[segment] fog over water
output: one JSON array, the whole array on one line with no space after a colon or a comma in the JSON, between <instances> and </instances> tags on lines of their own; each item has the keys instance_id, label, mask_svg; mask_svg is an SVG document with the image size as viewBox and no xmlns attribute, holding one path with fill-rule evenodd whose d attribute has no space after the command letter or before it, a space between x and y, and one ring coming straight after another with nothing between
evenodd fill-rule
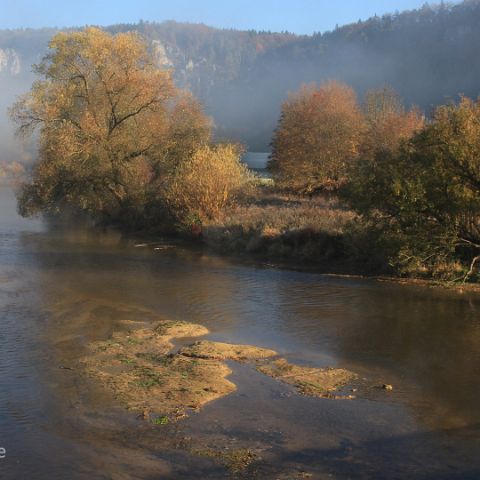
<instances>
[{"instance_id":1,"label":"fog over water","mask_svg":"<svg viewBox=\"0 0 480 480\"><path fill-rule=\"evenodd\" d=\"M7 457L0 464L6 478L104 478L105 471L144 476L162 472L165 478L222 478L225 471L172 445L185 436L204 446L260 449L259 478L277 478L279 472L304 470L319 478L332 470L341 478L383 478L386 471L394 478L476 478L480 475L479 382L480 301L479 296L362 280L347 279L234 263L201 250L178 246L163 251L136 247L113 232L101 234L80 228L63 230L49 228L40 221L17 218L12 192L2 187L0 241L0 446L7 448ZM166 318L198 322L210 328L210 339L239 343L249 343L276 349L291 361L318 366L339 366L355 370L373 386L386 382L394 385L393 393L371 387L355 401L337 401L300 397L291 389L244 366L234 366L232 379L238 386L238 392L213 403L176 426L159 431L148 427L117 405L102 388L75 371L88 342L108 337L124 318L147 320Z\"/></svg>"},{"instance_id":2,"label":"fog over water","mask_svg":"<svg viewBox=\"0 0 480 480\"><path fill-rule=\"evenodd\" d=\"M290 270L251 258L224 258L197 244L189 245L180 240L138 241L113 229L93 229L78 222L20 218L16 211L16 200L12 187L0 177L0 270L0 444L7 456L0 460L0 478L45 480L156 479L203 479L246 478L250 480L325 479L480 479L480 294L383 281L319 274L307 269ZM242 161L263 176L268 159L271 137L287 94L304 83L336 79L351 84L361 98L366 90L390 83L409 105L417 103L428 116L435 106L464 93L475 98L480 92L480 1L472 0L453 6L441 5L369 20L312 36L212 29L203 25L145 22L107 27L112 32L135 30L145 37L160 67L174 69L177 84L194 92L214 120L216 139L242 142L247 150ZM253 365L229 363L237 390L176 423L157 425L124 408L121 400L81 368L91 342L110 339L126 320L154 323L166 319L197 323L209 328L207 339L274 349L289 362L305 366L346 368L358 374L357 383L340 392L357 398L342 400L301 396L294 388L261 374ZM0 51L17 52L20 64L0 62L0 176L5 163L20 161L28 167L36 161L36 142L19 143L6 112L17 96L29 90L32 80L31 65L41 59L55 30L0 30ZM221 461L204 454L206 450L226 452L254 451L256 463L244 476L229 473Z\"/></svg>"}]
</instances>

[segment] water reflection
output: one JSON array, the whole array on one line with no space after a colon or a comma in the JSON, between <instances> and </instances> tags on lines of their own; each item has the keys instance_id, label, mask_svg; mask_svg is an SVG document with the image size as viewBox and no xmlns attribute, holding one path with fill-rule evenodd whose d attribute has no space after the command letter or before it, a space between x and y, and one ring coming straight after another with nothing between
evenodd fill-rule
<instances>
[{"instance_id":1,"label":"water reflection","mask_svg":"<svg viewBox=\"0 0 480 480\"><path fill-rule=\"evenodd\" d=\"M83 353L86 342L108 337L122 319L154 320L158 317L194 321L208 326L214 339L272 347L293 359L315 365L340 365L357 371L377 383L394 383L392 395L373 388L364 400L342 403L299 398L283 387L247 369L235 371L240 389L235 395L210 405L182 427L203 438L222 443L236 437L270 446L263 463L263 478L277 478L278 469L302 465L319 472L341 472L341 476L373 477L390 468L391 478L407 473L412 478L458 474L466 478L479 471L479 409L480 332L479 297L429 289L338 278L234 264L201 250L175 245L165 249L137 248L114 232L100 233L82 229L44 230L40 223L25 223L12 214L11 196L0 230L0 301L2 312L0 339L0 444L17 445L16 460L28 458L32 469L45 464L49 448L61 448L64 461L77 468L79 477L98 468L97 450L102 450L108 468L114 468L116 455L124 455L133 470L139 451L129 450L127 436L115 454L109 441L132 419L111 407L100 391L79 381L76 374L58 367L70 367ZM152 466L151 451L145 440L153 435L142 431L144 463ZM169 463L172 453L161 459L165 476L179 474ZM62 471L57 462L49 463L43 477ZM192 479L195 462L190 457L181 461ZM209 479L225 473L209 469ZM128 435L136 435L137 423Z\"/></svg>"}]
</instances>

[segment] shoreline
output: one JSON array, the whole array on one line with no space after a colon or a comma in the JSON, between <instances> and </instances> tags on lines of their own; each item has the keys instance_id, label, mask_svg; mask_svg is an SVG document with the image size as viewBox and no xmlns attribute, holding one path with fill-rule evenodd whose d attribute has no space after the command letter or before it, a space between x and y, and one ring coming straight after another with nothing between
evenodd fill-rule
<instances>
[{"instance_id":1,"label":"shoreline","mask_svg":"<svg viewBox=\"0 0 480 480\"><path fill-rule=\"evenodd\" d=\"M418 286L453 292L460 294L471 293L480 294L480 283L466 282L466 283L438 280L425 278L407 277L360 272L357 267L348 267L347 262L338 262L342 267L334 268L335 261L329 265L325 264L304 262L270 257L241 251L236 252L228 251L216 247L196 237L190 237L180 234L172 234L160 236L141 235L128 235L124 237L133 242L136 248L150 248L154 250L164 250L180 246L188 248L201 250L239 264L260 268L269 268L281 270L308 273L335 278L367 280L383 283L388 283L405 286Z\"/></svg>"},{"instance_id":2,"label":"shoreline","mask_svg":"<svg viewBox=\"0 0 480 480\"><path fill-rule=\"evenodd\" d=\"M366 280L410 286L418 286L456 292L460 294L471 293L476 294L480 293L480 282L457 282L427 278L399 276L369 272L369 267L362 268L362 262L345 258L316 260L312 258L299 259L295 254L291 259L276 253L271 254L267 251L261 253L254 249L250 251L247 244L239 248L237 239L233 240L234 245L226 245L208 236L208 228L221 228L215 223L206 227L207 236L202 233L196 235L179 232L169 229L161 233L146 230L132 231L126 231L117 225L106 225L95 227L89 222L86 227L97 233L116 232L137 247L167 249L171 245L179 245L189 248L203 249L216 255L233 261L258 267L274 268L283 270L303 272L339 278ZM10 179L0 178L0 188L15 191L14 182ZM341 234L336 235L329 232L320 230L318 234L322 237L335 241L341 239ZM62 229L62 223L57 224L55 219L50 218L51 221ZM288 231L281 235L287 236L293 232ZM227 227L222 227L225 232L229 233ZM266 236L267 242L273 238ZM246 240L252 240L247 235Z\"/></svg>"}]
</instances>

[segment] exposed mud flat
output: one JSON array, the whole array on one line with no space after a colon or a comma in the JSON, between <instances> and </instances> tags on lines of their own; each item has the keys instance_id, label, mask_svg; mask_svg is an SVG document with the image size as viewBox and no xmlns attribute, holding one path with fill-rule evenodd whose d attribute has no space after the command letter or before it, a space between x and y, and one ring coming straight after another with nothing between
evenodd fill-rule
<instances>
[{"instance_id":1,"label":"exposed mud flat","mask_svg":"<svg viewBox=\"0 0 480 480\"><path fill-rule=\"evenodd\" d=\"M137 322L131 324L128 330L114 333L110 340L92 343L89 348L91 353L81 360L87 374L99 380L130 410L137 411L154 423L164 424L173 419L184 417L186 409L196 409L210 401L223 396L235 390L235 385L225 378L231 372L226 364L214 360L196 359L177 354L169 354L173 346L170 339L205 335L209 331L202 326L183 322L161 321L152 328L136 328Z\"/></svg>"},{"instance_id":2,"label":"exposed mud flat","mask_svg":"<svg viewBox=\"0 0 480 480\"><path fill-rule=\"evenodd\" d=\"M294 365L289 363L284 359L279 359L273 362L264 365L260 365L256 368L263 373L288 384L294 385L300 393L305 395L336 399L354 399L353 395L339 395L334 392L358 378L356 374L345 369L337 368L330 368L320 369Z\"/></svg>"},{"instance_id":3,"label":"exposed mud flat","mask_svg":"<svg viewBox=\"0 0 480 480\"><path fill-rule=\"evenodd\" d=\"M231 473L236 474L244 471L253 463L258 459L256 453L249 449L220 450L210 449L192 449L191 452L195 455L202 457L211 458L225 466Z\"/></svg>"},{"instance_id":4,"label":"exposed mud flat","mask_svg":"<svg viewBox=\"0 0 480 480\"><path fill-rule=\"evenodd\" d=\"M163 425L187 416L188 410L195 410L212 401L235 391L236 387L227 377L231 371L225 360L251 363L261 372L273 378L295 386L298 392L305 395L330 398L354 398L349 396L338 396L334 392L356 378L355 374L343 369L322 369L293 365L278 356L276 351L249 345L240 345L202 340L181 348L178 352L172 353L172 338L191 338L206 335L209 331L203 326L187 322L161 321L149 327L143 322L123 321L127 330L115 332L109 340L96 342L89 345L89 354L80 360L85 373L101 382L127 409L137 412L146 419L157 425Z\"/></svg>"}]
</instances>

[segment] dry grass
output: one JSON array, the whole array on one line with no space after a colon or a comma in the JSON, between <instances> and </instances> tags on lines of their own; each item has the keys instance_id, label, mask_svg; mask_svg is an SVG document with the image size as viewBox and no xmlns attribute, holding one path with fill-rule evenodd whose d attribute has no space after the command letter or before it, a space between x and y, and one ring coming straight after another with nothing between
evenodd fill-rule
<instances>
[{"instance_id":1,"label":"dry grass","mask_svg":"<svg viewBox=\"0 0 480 480\"><path fill-rule=\"evenodd\" d=\"M312 259L319 260L339 254L346 224L355 218L355 214L341 207L335 198L317 197L310 198L277 193L268 188L258 188L255 197L245 199L236 206L225 211L222 219L207 223L203 228L203 235L206 243L215 248L235 252L259 253L269 257L288 257L294 259Z\"/></svg>"},{"instance_id":2,"label":"dry grass","mask_svg":"<svg viewBox=\"0 0 480 480\"><path fill-rule=\"evenodd\" d=\"M341 207L336 199L332 198L318 197L311 198L298 196L288 195L272 192L265 188L257 199L246 201L234 208L227 211L221 224L225 226L241 225L248 230L262 230L267 235L305 229L334 235L343 233L343 228L348 221L354 218L354 213Z\"/></svg>"}]
</instances>

